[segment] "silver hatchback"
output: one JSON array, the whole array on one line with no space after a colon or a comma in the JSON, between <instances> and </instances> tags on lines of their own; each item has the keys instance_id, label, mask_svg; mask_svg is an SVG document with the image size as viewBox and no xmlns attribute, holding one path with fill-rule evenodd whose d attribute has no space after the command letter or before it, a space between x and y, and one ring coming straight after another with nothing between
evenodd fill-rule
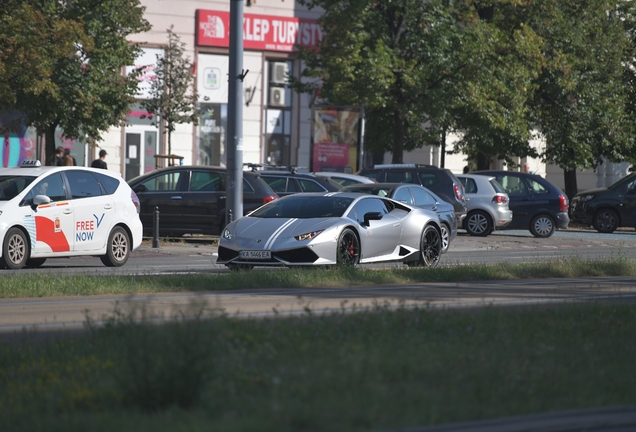
<instances>
[{"instance_id":1,"label":"silver hatchback","mask_svg":"<svg viewBox=\"0 0 636 432\"><path fill-rule=\"evenodd\" d=\"M513 215L509 207L509 196L495 178L490 176L471 174L456 174L458 178L463 185L465 190L466 198L467 216L464 218L462 227L471 235L476 236L487 236L497 229L502 229L511 223Z\"/></svg>"}]
</instances>

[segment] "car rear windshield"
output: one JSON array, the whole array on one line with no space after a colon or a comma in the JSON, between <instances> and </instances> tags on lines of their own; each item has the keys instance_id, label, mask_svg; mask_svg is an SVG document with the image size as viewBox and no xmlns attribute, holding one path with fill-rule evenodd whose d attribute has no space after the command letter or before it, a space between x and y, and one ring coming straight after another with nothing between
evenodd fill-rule
<instances>
[{"instance_id":1,"label":"car rear windshield","mask_svg":"<svg viewBox=\"0 0 636 432\"><path fill-rule=\"evenodd\" d=\"M497 180L494 179L490 179L489 181L492 186L497 193L507 193Z\"/></svg>"},{"instance_id":2,"label":"car rear windshield","mask_svg":"<svg viewBox=\"0 0 636 432\"><path fill-rule=\"evenodd\" d=\"M304 196L292 195L287 197L273 201L261 207L250 214L250 217L267 218L299 218L303 219L312 218L341 217L354 199L350 198L323 196Z\"/></svg>"},{"instance_id":3,"label":"car rear windshield","mask_svg":"<svg viewBox=\"0 0 636 432\"><path fill-rule=\"evenodd\" d=\"M0 176L0 201L6 201L10 200L16 196L20 193L30 184L34 181L36 177L30 176Z\"/></svg>"}]
</instances>

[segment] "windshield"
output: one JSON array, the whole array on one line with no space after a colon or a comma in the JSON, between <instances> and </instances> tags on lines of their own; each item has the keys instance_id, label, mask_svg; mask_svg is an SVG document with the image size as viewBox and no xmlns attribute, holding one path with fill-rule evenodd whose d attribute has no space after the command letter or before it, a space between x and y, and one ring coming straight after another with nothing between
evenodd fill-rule
<instances>
[{"instance_id":1,"label":"windshield","mask_svg":"<svg viewBox=\"0 0 636 432\"><path fill-rule=\"evenodd\" d=\"M0 176L0 201L6 201L10 200L19 194L30 184L36 179L32 176Z\"/></svg>"},{"instance_id":2,"label":"windshield","mask_svg":"<svg viewBox=\"0 0 636 432\"><path fill-rule=\"evenodd\" d=\"M276 200L261 207L250 214L249 217L270 218L316 218L341 217L354 199L348 198L321 195L313 196L306 196L290 195L290 196Z\"/></svg>"}]
</instances>

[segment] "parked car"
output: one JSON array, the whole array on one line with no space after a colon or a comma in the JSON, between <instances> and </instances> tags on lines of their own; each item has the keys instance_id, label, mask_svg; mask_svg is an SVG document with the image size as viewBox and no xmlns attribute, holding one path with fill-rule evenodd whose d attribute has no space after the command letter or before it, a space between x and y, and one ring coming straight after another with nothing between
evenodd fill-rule
<instances>
[{"instance_id":1,"label":"parked car","mask_svg":"<svg viewBox=\"0 0 636 432\"><path fill-rule=\"evenodd\" d=\"M559 188L540 176L533 174L511 171L477 171L473 174L482 175L495 178L509 196L509 207L513 214L512 222L505 229L528 229L536 237L543 238L552 236L556 228L567 229L570 220L568 214L568 198Z\"/></svg>"},{"instance_id":2,"label":"parked car","mask_svg":"<svg viewBox=\"0 0 636 432\"><path fill-rule=\"evenodd\" d=\"M359 184L347 186L343 188L343 192L352 192L365 193L383 197L388 197L401 202L417 207L429 210L437 213L440 219L441 237L443 254L447 251L451 242L456 237L458 225L453 206L443 200L431 191L419 185L404 183L372 183L370 184Z\"/></svg>"},{"instance_id":3,"label":"parked car","mask_svg":"<svg viewBox=\"0 0 636 432\"><path fill-rule=\"evenodd\" d=\"M299 193L280 198L229 224L220 236L217 263L225 265L231 269L250 269L255 266L316 266L335 265L354 266L360 263L370 263L392 261L413 265L435 266L439 263L441 248L439 217L433 212L413 207L390 199L356 193Z\"/></svg>"},{"instance_id":4,"label":"parked car","mask_svg":"<svg viewBox=\"0 0 636 432\"><path fill-rule=\"evenodd\" d=\"M328 178L344 187L354 184L371 184L376 182L374 180L367 177L354 174L345 173L337 172L314 172L313 174L319 177L324 177Z\"/></svg>"},{"instance_id":5,"label":"parked car","mask_svg":"<svg viewBox=\"0 0 636 432\"><path fill-rule=\"evenodd\" d=\"M98 256L105 266L116 267L126 264L132 250L137 249L142 244L142 226L139 216L139 199L119 174L107 170L70 166L40 166L40 161L25 161L20 167L0 169L0 213L2 217L0 225L0 267L12 269L42 266L48 258L82 256Z\"/></svg>"},{"instance_id":6,"label":"parked car","mask_svg":"<svg viewBox=\"0 0 636 432\"><path fill-rule=\"evenodd\" d=\"M144 226L144 232L148 235L152 235L155 207L159 208L159 236L177 236L185 234L205 234L214 235L219 234L225 225L226 201L226 169L222 167L204 166L172 166L165 168L161 168L129 180L128 183L138 196L141 203L140 215ZM243 171L243 210L245 214L279 197L264 181L258 173Z\"/></svg>"},{"instance_id":7,"label":"parked car","mask_svg":"<svg viewBox=\"0 0 636 432\"><path fill-rule=\"evenodd\" d=\"M335 192L340 190L341 186L337 183L325 177L319 177L309 173L298 172L296 167L291 167L287 170L273 169L266 169L257 171L266 182L280 197L302 192Z\"/></svg>"},{"instance_id":8,"label":"parked car","mask_svg":"<svg viewBox=\"0 0 636 432\"><path fill-rule=\"evenodd\" d=\"M632 173L616 182L607 188L593 189L578 193L572 198L570 206L570 217L573 222L594 227L599 233L612 233L619 227L636 227L636 173Z\"/></svg>"},{"instance_id":9,"label":"parked car","mask_svg":"<svg viewBox=\"0 0 636 432\"><path fill-rule=\"evenodd\" d=\"M466 194L467 214L462 226L470 235L477 236L486 236L490 234L495 230L507 227L511 222L513 218L513 214L509 207L509 197L502 186L498 183L495 177L473 174L458 174L457 177L462 182Z\"/></svg>"},{"instance_id":10,"label":"parked car","mask_svg":"<svg viewBox=\"0 0 636 432\"><path fill-rule=\"evenodd\" d=\"M460 225L466 214L466 204L463 186L454 174L449 170L430 165L410 164L379 164L372 167L360 170L357 174L368 177L380 183L408 183L417 184L425 187L436 194L443 200L453 205L458 223Z\"/></svg>"}]
</instances>

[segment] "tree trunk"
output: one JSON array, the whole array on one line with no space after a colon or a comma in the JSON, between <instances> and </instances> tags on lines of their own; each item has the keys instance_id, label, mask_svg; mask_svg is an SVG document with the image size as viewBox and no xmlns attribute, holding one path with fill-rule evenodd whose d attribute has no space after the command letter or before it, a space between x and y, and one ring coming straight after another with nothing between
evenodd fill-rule
<instances>
[{"instance_id":1,"label":"tree trunk","mask_svg":"<svg viewBox=\"0 0 636 432\"><path fill-rule=\"evenodd\" d=\"M57 127L57 123L49 124L44 133L45 139L45 159L42 164L50 166L55 166L56 162L55 155L55 132Z\"/></svg>"},{"instance_id":2,"label":"tree trunk","mask_svg":"<svg viewBox=\"0 0 636 432\"><path fill-rule=\"evenodd\" d=\"M564 175L565 193L570 201L578 191L577 178L576 173L577 175L576 169L571 170L564 170Z\"/></svg>"},{"instance_id":3,"label":"tree trunk","mask_svg":"<svg viewBox=\"0 0 636 432\"><path fill-rule=\"evenodd\" d=\"M393 135L394 139L393 146L392 163L397 164L403 163L404 143L404 120L402 115L399 110L394 110L394 116Z\"/></svg>"},{"instance_id":4,"label":"tree trunk","mask_svg":"<svg viewBox=\"0 0 636 432\"><path fill-rule=\"evenodd\" d=\"M490 157L485 154L481 152L477 154L477 170L489 170L490 168Z\"/></svg>"}]
</instances>

